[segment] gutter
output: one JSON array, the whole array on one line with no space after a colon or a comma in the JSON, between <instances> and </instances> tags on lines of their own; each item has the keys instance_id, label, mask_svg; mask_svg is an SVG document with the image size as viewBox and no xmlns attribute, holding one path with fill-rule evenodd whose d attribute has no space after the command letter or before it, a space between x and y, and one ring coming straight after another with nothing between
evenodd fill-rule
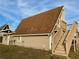
<instances>
[{"instance_id":1,"label":"gutter","mask_svg":"<svg viewBox=\"0 0 79 59\"><path fill-rule=\"evenodd\" d=\"M49 36L50 33L39 33L37 34L13 34L13 36Z\"/></svg>"}]
</instances>

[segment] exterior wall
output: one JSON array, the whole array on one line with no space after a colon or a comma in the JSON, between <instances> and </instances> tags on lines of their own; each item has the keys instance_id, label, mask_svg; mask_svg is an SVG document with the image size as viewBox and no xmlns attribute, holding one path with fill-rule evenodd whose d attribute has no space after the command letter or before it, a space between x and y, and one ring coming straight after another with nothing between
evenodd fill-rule
<instances>
[{"instance_id":1,"label":"exterior wall","mask_svg":"<svg viewBox=\"0 0 79 59\"><path fill-rule=\"evenodd\" d=\"M7 44L7 40L5 39L8 37L4 36L3 37L2 44Z\"/></svg>"},{"instance_id":2,"label":"exterior wall","mask_svg":"<svg viewBox=\"0 0 79 59\"><path fill-rule=\"evenodd\" d=\"M60 20L65 21L64 18L64 8L63 8L60 15Z\"/></svg>"},{"instance_id":3,"label":"exterior wall","mask_svg":"<svg viewBox=\"0 0 79 59\"><path fill-rule=\"evenodd\" d=\"M49 50L49 40L48 36L23 36L17 37L15 36L13 40L15 40L16 38L15 45L17 45L22 46L30 48L38 49Z\"/></svg>"},{"instance_id":4,"label":"exterior wall","mask_svg":"<svg viewBox=\"0 0 79 59\"><path fill-rule=\"evenodd\" d=\"M59 19L60 27L61 28L64 30L67 30L67 25L64 19L64 9L62 9Z\"/></svg>"},{"instance_id":5,"label":"exterior wall","mask_svg":"<svg viewBox=\"0 0 79 59\"><path fill-rule=\"evenodd\" d=\"M10 37L9 35L7 36L3 36L2 44L9 45L9 41Z\"/></svg>"},{"instance_id":6,"label":"exterior wall","mask_svg":"<svg viewBox=\"0 0 79 59\"><path fill-rule=\"evenodd\" d=\"M61 22L60 27L61 25L62 30L65 30L63 31L67 30L67 26L66 22L62 21Z\"/></svg>"},{"instance_id":7,"label":"exterior wall","mask_svg":"<svg viewBox=\"0 0 79 59\"><path fill-rule=\"evenodd\" d=\"M52 29L52 33L55 31L59 31L57 30L61 29L65 31L67 30L67 25L64 19L64 12L63 14L64 10L63 8L60 14L56 23L53 30Z\"/></svg>"},{"instance_id":8,"label":"exterior wall","mask_svg":"<svg viewBox=\"0 0 79 59\"><path fill-rule=\"evenodd\" d=\"M52 33L52 37L53 36L56 34L53 32L58 31L60 30L58 29L63 29L61 30L65 32L67 29L67 25L64 19L64 10L63 8L60 14L56 23L51 33Z\"/></svg>"}]
</instances>

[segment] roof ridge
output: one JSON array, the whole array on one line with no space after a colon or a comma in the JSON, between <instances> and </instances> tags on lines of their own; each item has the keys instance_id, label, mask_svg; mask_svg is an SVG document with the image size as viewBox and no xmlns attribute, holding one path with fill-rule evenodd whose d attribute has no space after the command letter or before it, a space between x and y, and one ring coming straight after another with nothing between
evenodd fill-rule
<instances>
[{"instance_id":1,"label":"roof ridge","mask_svg":"<svg viewBox=\"0 0 79 59\"><path fill-rule=\"evenodd\" d=\"M58 6L60 7L56 7L52 9L39 13L35 15L31 16L28 17L23 19L24 20L32 17L35 16L39 15L43 13L51 11L55 9L61 8L61 9L65 6Z\"/></svg>"}]
</instances>

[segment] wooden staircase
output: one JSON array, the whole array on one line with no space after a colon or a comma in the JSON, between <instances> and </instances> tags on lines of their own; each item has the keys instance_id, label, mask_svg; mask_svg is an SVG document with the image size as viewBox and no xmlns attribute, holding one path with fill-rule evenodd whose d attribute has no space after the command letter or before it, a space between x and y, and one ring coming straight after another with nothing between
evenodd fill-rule
<instances>
[{"instance_id":1,"label":"wooden staircase","mask_svg":"<svg viewBox=\"0 0 79 59\"><path fill-rule=\"evenodd\" d=\"M58 43L57 47L56 48L53 53L53 54L65 56L66 51L64 50L66 50L64 44L63 44L66 37L68 33L68 31L66 31L62 36L62 37Z\"/></svg>"},{"instance_id":2,"label":"wooden staircase","mask_svg":"<svg viewBox=\"0 0 79 59\"><path fill-rule=\"evenodd\" d=\"M61 56L68 56L72 44L72 41L74 36L74 33L76 33L77 30L77 23L75 22L72 24L70 31L67 30L62 35L60 38L58 38L59 41L58 41L56 46L54 46L54 49L52 49L52 53L56 55L61 55ZM62 31L60 30L61 33ZM54 43L53 41L52 41ZM60 34L59 35L60 35ZM55 37L55 36L54 36ZM57 37L57 36L56 37ZM55 40L55 39L54 39ZM56 40L57 40L57 39ZM56 44L56 43L55 43ZM52 48L53 48L53 47Z\"/></svg>"},{"instance_id":3,"label":"wooden staircase","mask_svg":"<svg viewBox=\"0 0 79 59\"><path fill-rule=\"evenodd\" d=\"M68 56L72 43L73 38L74 40L74 33L75 35L78 29L77 28L77 22L73 22L73 23L67 36L65 40L66 41L65 45L66 43L66 52Z\"/></svg>"}]
</instances>

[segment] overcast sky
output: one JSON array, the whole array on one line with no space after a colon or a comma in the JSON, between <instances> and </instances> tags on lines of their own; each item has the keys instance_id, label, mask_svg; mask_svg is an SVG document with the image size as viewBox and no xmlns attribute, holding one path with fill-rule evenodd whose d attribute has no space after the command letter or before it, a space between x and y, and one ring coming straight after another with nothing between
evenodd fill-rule
<instances>
[{"instance_id":1,"label":"overcast sky","mask_svg":"<svg viewBox=\"0 0 79 59\"><path fill-rule=\"evenodd\" d=\"M12 29L15 30L22 19L30 16L35 15L42 12L52 9L59 6L64 6L65 11L64 9L64 15L65 19L68 24L71 24L73 20L76 20L79 24L79 0L0 0L0 26L5 24L9 24Z\"/></svg>"}]
</instances>

